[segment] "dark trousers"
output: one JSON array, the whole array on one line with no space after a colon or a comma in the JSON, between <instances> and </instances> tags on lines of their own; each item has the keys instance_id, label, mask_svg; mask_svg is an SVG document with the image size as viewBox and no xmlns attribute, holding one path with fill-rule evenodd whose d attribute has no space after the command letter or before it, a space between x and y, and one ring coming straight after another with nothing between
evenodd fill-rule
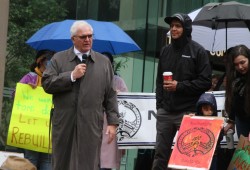
<instances>
[{"instance_id":1,"label":"dark trousers","mask_svg":"<svg viewBox=\"0 0 250 170\"><path fill-rule=\"evenodd\" d=\"M250 130L250 123L249 119L244 119L246 120L239 119L236 115L235 119L236 125L237 135L239 139L241 134L242 135L245 137L248 137Z\"/></svg>"},{"instance_id":2,"label":"dark trousers","mask_svg":"<svg viewBox=\"0 0 250 170\"><path fill-rule=\"evenodd\" d=\"M154 157L154 150L150 149L139 149L134 170L150 170L152 169L152 165Z\"/></svg>"},{"instance_id":3,"label":"dark trousers","mask_svg":"<svg viewBox=\"0 0 250 170\"><path fill-rule=\"evenodd\" d=\"M155 153L152 170L166 170L167 168L168 162L170 158L172 145L175 136L177 131L180 127L183 116L185 114L184 112L180 113L171 113L167 112L163 109L158 109L157 114L157 121L156 125L157 133L156 140Z\"/></svg>"}]
</instances>

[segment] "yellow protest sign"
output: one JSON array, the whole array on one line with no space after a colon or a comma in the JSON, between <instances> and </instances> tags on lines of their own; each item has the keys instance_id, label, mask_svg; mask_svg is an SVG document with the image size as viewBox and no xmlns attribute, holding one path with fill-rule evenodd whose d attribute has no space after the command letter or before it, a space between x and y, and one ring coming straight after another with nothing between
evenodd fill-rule
<instances>
[{"instance_id":1,"label":"yellow protest sign","mask_svg":"<svg viewBox=\"0 0 250 170\"><path fill-rule=\"evenodd\" d=\"M7 145L46 153L50 152L52 147L50 142L49 144L49 120L50 112L52 104L52 95L45 93L42 87L38 87L34 89L30 86L26 84L17 83L15 96L9 128L8 132Z\"/></svg>"}]
</instances>

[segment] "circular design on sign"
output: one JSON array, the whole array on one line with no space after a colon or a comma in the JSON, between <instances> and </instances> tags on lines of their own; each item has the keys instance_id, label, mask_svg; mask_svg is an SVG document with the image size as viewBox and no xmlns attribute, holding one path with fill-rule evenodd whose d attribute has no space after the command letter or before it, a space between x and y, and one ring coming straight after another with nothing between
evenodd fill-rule
<instances>
[{"instance_id":1,"label":"circular design on sign","mask_svg":"<svg viewBox=\"0 0 250 170\"><path fill-rule=\"evenodd\" d=\"M209 129L201 127L195 127L185 131L181 134L177 140L177 147L180 153L186 155L190 157L194 157L197 155L203 155L209 152L213 147L215 143L215 139L214 135Z\"/></svg>"},{"instance_id":2,"label":"circular design on sign","mask_svg":"<svg viewBox=\"0 0 250 170\"><path fill-rule=\"evenodd\" d=\"M118 101L119 113L120 116L119 121L119 126L117 130L117 135L118 141L122 141L125 138L132 138L138 131L141 125L141 115L139 109L132 103L125 100L120 100Z\"/></svg>"}]
</instances>

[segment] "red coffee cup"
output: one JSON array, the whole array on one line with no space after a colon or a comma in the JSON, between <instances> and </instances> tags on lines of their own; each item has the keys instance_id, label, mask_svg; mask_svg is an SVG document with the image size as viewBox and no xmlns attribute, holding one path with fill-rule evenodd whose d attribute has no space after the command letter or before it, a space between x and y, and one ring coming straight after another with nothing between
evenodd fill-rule
<instances>
[{"instance_id":1,"label":"red coffee cup","mask_svg":"<svg viewBox=\"0 0 250 170\"><path fill-rule=\"evenodd\" d=\"M173 76L172 72L164 72L163 75L164 81L172 81L172 74Z\"/></svg>"}]
</instances>

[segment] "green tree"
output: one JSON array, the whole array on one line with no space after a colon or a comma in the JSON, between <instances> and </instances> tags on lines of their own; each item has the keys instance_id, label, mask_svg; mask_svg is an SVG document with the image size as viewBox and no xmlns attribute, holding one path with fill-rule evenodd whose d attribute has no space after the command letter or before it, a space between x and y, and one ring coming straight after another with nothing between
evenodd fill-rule
<instances>
[{"instance_id":1,"label":"green tree","mask_svg":"<svg viewBox=\"0 0 250 170\"><path fill-rule=\"evenodd\" d=\"M9 17L8 33L7 48L6 64L5 77L5 81L4 86L7 87L15 88L16 84L21 78L24 75L29 72L30 65L34 60L35 55L36 51L30 47L25 43L35 32L45 25L52 22L64 20L67 15L67 11L65 6L67 0L45 0L47 1L39 0L10 0ZM4 145L5 143L9 121L11 113L13 99L4 98L3 101L2 117L0 130L0 144Z\"/></svg>"},{"instance_id":2,"label":"green tree","mask_svg":"<svg viewBox=\"0 0 250 170\"><path fill-rule=\"evenodd\" d=\"M55 0L48 0L44 1L38 0L11 0L10 3L9 21L8 30L8 35L7 48L8 54L6 60L5 82L5 86L10 87L15 87L16 82L18 82L22 76L28 72L30 64L34 61L35 51L25 43L35 32L45 25L52 22L59 21L65 19L67 12L64 6L65 2L62 0L60 3Z\"/></svg>"}]
</instances>

